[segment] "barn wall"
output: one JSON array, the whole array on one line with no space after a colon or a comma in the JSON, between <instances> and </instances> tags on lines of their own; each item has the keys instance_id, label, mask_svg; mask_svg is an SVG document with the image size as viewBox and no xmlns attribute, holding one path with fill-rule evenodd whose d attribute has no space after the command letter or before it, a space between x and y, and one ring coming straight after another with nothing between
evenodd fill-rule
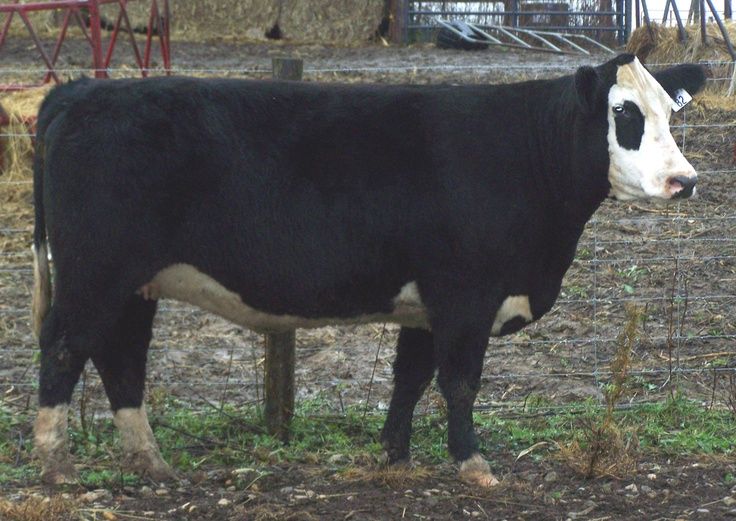
<instances>
[{"instance_id":1,"label":"barn wall","mask_svg":"<svg viewBox=\"0 0 736 521\"><path fill-rule=\"evenodd\" d=\"M175 38L202 39L221 37L233 37L254 40L265 40L265 34L277 21L285 39L300 42L355 44L369 40L378 27L382 18L385 0L169 0L172 13L172 34ZM148 1L130 1L129 7L133 23L139 25L145 23L150 5Z\"/></svg>"}]
</instances>

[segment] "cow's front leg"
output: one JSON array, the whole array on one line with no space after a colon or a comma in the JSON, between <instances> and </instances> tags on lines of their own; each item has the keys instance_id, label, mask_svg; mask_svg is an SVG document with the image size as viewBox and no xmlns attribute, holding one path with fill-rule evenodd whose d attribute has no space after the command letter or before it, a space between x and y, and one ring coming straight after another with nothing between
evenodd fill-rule
<instances>
[{"instance_id":1,"label":"cow's front leg","mask_svg":"<svg viewBox=\"0 0 736 521\"><path fill-rule=\"evenodd\" d=\"M147 353L152 334L152 323L156 310L156 301L150 301L141 296L132 296L125 307L110 340L93 355L92 359L100 375L114 414L114 422L120 433L121 443L123 451L123 467L127 470L149 477L156 481L162 481L175 478L174 472L162 458L148 421L143 401Z\"/></svg>"},{"instance_id":2,"label":"cow's front leg","mask_svg":"<svg viewBox=\"0 0 736 521\"><path fill-rule=\"evenodd\" d=\"M408 462L410 457L409 446L413 413L417 403L432 379L436 368L433 338L429 331L403 327L399 334L396 358L394 364L394 388L386 420L381 435L381 441L385 450L386 459L389 464Z\"/></svg>"},{"instance_id":3,"label":"cow's front leg","mask_svg":"<svg viewBox=\"0 0 736 521\"><path fill-rule=\"evenodd\" d=\"M475 486L490 487L499 483L492 473L488 464L478 451L478 444L473 425L472 409L479 389L484 356L488 343L490 332L490 322L484 317L476 316L476 320L471 320L474 312L470 311L465 317L444 317L433 326L438 358L438 383L447 402L448 418L448 444L449 452L460 465L459 475L462 481Z\"/></svg>"}]
</instances>

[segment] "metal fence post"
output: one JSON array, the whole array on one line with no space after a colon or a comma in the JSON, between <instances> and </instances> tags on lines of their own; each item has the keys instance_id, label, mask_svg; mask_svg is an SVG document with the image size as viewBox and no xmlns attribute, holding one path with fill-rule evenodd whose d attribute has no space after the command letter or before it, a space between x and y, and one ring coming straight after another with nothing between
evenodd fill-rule
<instances>
[{"instance_id":1,"label":"metal fence post","mask_svg":"<svg viewBox=\"0 0 736 521\"><path fill-rule=\"evenodd\" d=\"M94 73L95 78L106 78L107 74L104 63L103 56L101 37L100 15L98 1L93 0L88 3L88 12L89 16L91 45L92 48Z\"/></svg>"},{"instance_id":2,"label":"metal fence post","mask_svg":"<svg viewBox=\"0 0 736 521\"><path fill-rule=\"evenodd\" d=\"M701 35L701 39L703 44L707 43L707 30L706 21L705 4L705 0L699 0L698 4L699 6L699 12Z\"/></svg>"},{"instance_id":3,"label":"metal fence post","mask_svg":"<svg viewBox=\"0 0 736 521\"><path fill-rule=\"evenodd\" d=\"M265 408L264 412L267 431L285 441L289 438L289 424L293 415L295 399L295 330L287 330L282 332L265 334L264 386ZM303 63L302 59L282 58L272 58L272 75L274 79L285 80L301 80L303 72Z\"/></svg>"}]
</instances>

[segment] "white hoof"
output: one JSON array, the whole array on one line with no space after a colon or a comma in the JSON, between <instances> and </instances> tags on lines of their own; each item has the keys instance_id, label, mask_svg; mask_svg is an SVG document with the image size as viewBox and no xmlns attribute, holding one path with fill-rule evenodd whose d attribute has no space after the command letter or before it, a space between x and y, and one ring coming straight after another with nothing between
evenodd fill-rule
<instances>
[{"instance_id":1,"label":"white hoof","mask_svg":"<svg viewBox=\"0 0 736 521\"><path fill-rule=\"evenodd\" d=\"M459 473L460 479L468 485L483 488L490 488L500 484L499 480L492 474L489 465L480 454L476 453L469 458L461 463Z\"/></svg>"},{"instance_id":2,"label":"white hoof","mask_svg":"<svg viewBox=\"0 0 736 521\"><path fill-rule=\"evenodd\" d=\"M62 462L56 462L55 464L47 466L45 464L41 474L41 479L45 484L56 486L56 485L73 484L78 483L79 479L78 473L72 464L67 461Z\"/></svg>"},{"instance_id":3,"label":"white hoof","mask_svg":"<svg viewBox=\"0 0 736 521\"><path fill-rule=\"evenodd\" d=\"M140 452L133 454L125 454L123 460L123 468L144 477L148 477L157 482L162 482L177 479L177 475L165 461L161 457L157 450L155 451Z\"/></svg>"}]
</instances>

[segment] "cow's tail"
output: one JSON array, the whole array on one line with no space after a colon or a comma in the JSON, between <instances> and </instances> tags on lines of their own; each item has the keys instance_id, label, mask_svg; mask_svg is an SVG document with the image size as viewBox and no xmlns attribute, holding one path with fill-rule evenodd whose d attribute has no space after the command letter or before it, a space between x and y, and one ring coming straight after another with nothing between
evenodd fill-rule
<instances>
[{"instance_id":1,"label":"cow's tail","mask_svg":"<svg viewBox=\"0 0 736 521\"><path fill-rule=\"evenodd\" d=\"M41 105L38 115L34 158L33 162L35 222L33 246L34 268L34 286L32 300L32 315L31 320L34 333L39 338L43 321L49 311L51 305L52 293L51 273L49 263L49 252L44 205L44 180L47 168L45 161L47 138L51 128L57 123L68 106L74 102L75 96L86 89L92 88L94 82L87 78L81 78L53 88L47 95Z\"/></svg>"},{"instance_id":2,"label":"cow's tail","mask_svg":"<svg viewBox=\"0 0 736 521\"><path fill-rule=\"evenodd\" d=\"M33 164L34 176L34 197L35 221L33 243L32 249L34 262L34 285L32 299L32 314L31 321L34 334L39 338L42 323L50 308L52 295L51 276L48 255L48 246L43 199L44 156L43 139L38 139L36 145Z\"/></svg>"}]
</instances>

